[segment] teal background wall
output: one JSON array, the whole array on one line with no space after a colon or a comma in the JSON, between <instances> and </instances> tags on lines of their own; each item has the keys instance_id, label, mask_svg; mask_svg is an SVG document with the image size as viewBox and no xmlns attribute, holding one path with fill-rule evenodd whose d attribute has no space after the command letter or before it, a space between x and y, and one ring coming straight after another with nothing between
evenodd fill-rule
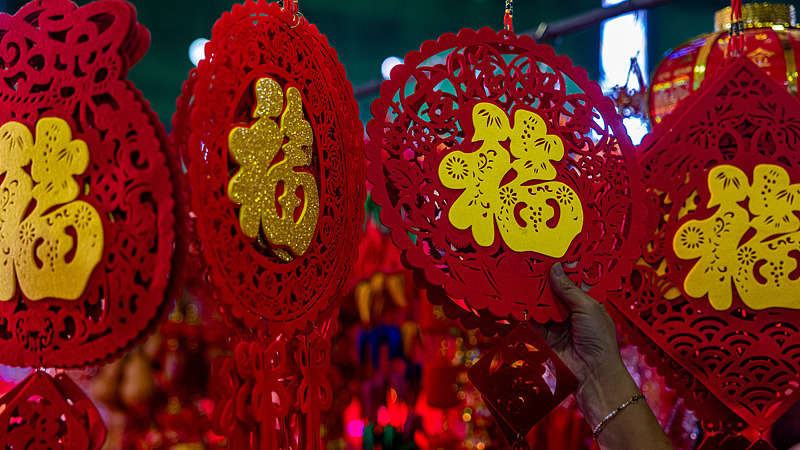
<instances>
[{"instance_id":1,"label":"teal background wall","mask_svg":"<svg viewBox=\"0 0 800 450\"><path fill-rule=\"evenodd\" d=\"M501 29L504 0L299 0L300 11L325 34L346 68L348 77L355 85L380 76L380 64L388 56L402 57L409 51L417 49L424 40L435 39L444 32L455 32L464 27L479 28L485 26ZM188 58L188 49L191 42L198 37L210 37L213 24L222 13L231 9L234 2L206 0L132 0L137 9L139 21L149 28L152 36L151 46L146 56L130 72L130 77L151 103L163 122L168 125L183 82L192 66ZM713 12L730 4L722 0L676 0L671 3L654 8L648 14L649 36L649 74L667 50L695 36L713 30ZM561 19L600 6L600 0L515 0L514 5L514 27L519 32L535 28L542 22ZM598 58L600 26L548 42L557 52L571 57L576 65L584 67L592 79L597 79L599 70ZM22 0L0 0L6 11L12 13L26 2ZM362 119L368 118L368 98L360 102Z\"/></svg>"}]
</instances>

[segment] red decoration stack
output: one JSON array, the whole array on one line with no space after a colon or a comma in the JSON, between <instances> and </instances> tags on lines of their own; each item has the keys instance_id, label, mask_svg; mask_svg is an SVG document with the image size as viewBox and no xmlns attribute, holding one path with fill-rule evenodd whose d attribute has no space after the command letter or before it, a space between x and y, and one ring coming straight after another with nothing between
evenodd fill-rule
<instances>
[{"instance_id":1,"label":"red decoration stack","mask_svg":"<svg viewBox=\"0 0 800 450\"><path fill-rule=\"evenodd\" d=\"M238 340L233 356L216 358L213 377L222 388L222 398L214 414L215 430L229 438L230 448L248 448L254 442L265 448L320 448L320 412L331 406L332 392L326 376L330 360L330 329L355 261L364 217L363 134L351 86L336 55L322 35L298 12L296 2L286 1L283 7L261 1L236 5L215 24L211 41L205 46L205 58L189 76L173 122L173 140L185 163L191 188L191 208L196 236L190 247L208 269L207 276ZM248 146L254 145L263 151L271 151L274 142L275 157L261 162ZM237 137L245 135L264 140L259 143ZM256 184L282 175L268 186Z\"/></svg>"}]
</instances>

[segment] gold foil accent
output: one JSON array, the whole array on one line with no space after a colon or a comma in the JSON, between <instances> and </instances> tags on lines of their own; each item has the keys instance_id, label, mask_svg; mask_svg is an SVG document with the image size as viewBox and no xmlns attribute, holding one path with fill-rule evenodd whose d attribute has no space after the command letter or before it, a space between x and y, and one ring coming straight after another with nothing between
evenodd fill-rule
<instances>
[{"instance_id":1,"label":"gold foil accent","mask_svg":"<svg viewBox=\"0 0 800 450\"><path fill-rule=\"evenodd\" d=\"M76 201L80 187L74 176L83 174L91 158L85 141L72 140L72 134L67 122L58 118L44 118L37 122L35 142L27 126L17 122L9 122L0 127L0 250L0 301L8 301L15 297L17 282L24 296L31 300L50 298L75 301L83 293L93 270L103 257L104 233L100 216L93 206L83 201Z\"/></svg>"},{"instance_id":2,"label":"gold foil accent","mask_svg":"<svg viewBox=\"0 0 800 450\"><path fill-rule=\"evenodd\" d=\"M758 3L742 4L742 22L745 28L770 28L774 26L788 28L796 28L795 10L794 6L782 4ZM715 31L725 31L730 30L731 7L726 7L716 12L714 19L714 27Z\"/></svg>"},{"instance_id":3,"label":"gold foil accent","mask_svg":"<svg viewBox=\"0 0 800 450\"><path fill-rule=\"evenodd\" d=\"M258 119L251 127L236 127L229 133L229 150L233 159L240 167L229 181L228 196L235 204L240 205L239 218L242 231L249 238L256 239L261 228L270 246L285 247L294 255L300 256L308 250L317 226L319 211L319 195L315 178L306 167L312 162L313 129L304 117L301 93L295 88L290 86L284 93L278 82L271 78L261 78L255 84L255 94L257 102L253 117ZM286 261L286 253L277 249L276 254Z\"/></svg>"},{"instance_id":4,"label":"gold foil accent","mask_svg":"<svg viewBox=\"0 0 800 450\"><path fill-rule=\"evenodd\" d=\"M764 68L771 67L770 58L776 54L760 47L751 52L747 53L747 58L749 59L759 67L763 69Z\"/></svg>"},{"instance_id":5,"label":"gold foil accent","mask_svg":"<svg viewBox=\"0 0 800 450\"><path fill-rule=\"evenodd\" d=\"M694 76L693 87L695 91L702 85L707 67L707 60L713 45L717 42L718 38L722 36L723 32L716 32L718 33L713 33L708 36L704 45L700 48L694 68Z\"/></svg>"},{"instance_id":6,"label":"gold foil accent","mask_svg":"<svg viewBox=\"0 0 800 450\"><path fill-rule=\"evenodd\" d=\"M786 66L787 86L787 90L791 95L796 97L798 93L798 73L794 50L791 44L790 32L785 33L776 33L780 39L784 52Z\"/></svg>"}]
</instances>

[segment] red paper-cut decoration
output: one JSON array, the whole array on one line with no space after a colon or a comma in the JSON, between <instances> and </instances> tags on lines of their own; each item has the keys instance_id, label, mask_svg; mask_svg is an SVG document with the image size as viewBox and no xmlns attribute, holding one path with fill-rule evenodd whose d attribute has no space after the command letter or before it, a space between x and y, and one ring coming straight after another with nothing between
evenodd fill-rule
<instances>
[{"instance_id":1,"label":"red paper-cut decoration","mask_svg":"<svg viewBox=\"0 0 800 450\"><path fill-rule=\"evenodd\" d=\"M486 28L478 31L466 29L423 44L419 52L410 52L382 86L381 97L372 104L373 119L367 125L368 180L375 185L371 195L381 207L380 221L392 230L393 241L403 251L404 263L417 271L416 280L425 288L443 286L444 295L430 300L450 305L443 309L470 327L500 319L515 322L529 318L540 323L566 320L569 310L549 289L548 272L554 261L573 261L567 270L574 281L594 285L593 293L603 299L607 290L618 288L621 276L628 273L643 234L644 192L632 146L610 100L603 97L600 88L565 56L556 56L552 48L536 44L530 37Z\"/></svg>"},{"instance_id":2,"label":"red paper-cut decoration","mask_svg":"<svg viewBox=\"0 0 800 450\"><path fill-rule=\"evenodd\" d=\"M101 448L106 439L107 429L103 422L99 412L92 402L79 386L72 381L66 374L58 374L53 380L64 399L68 400L72 412L88 432L91 445L88 449L92 450Z\"/></svg>"},{"instance_id":3,"label":"red paper-cut decoration","mask_svg":"<svg viewBox=\"0 0 800 450\"><path fill-rule=\"evenodd\" d=\"M218 357L214 362L212 369L213 382L219 387L222 398L214 409L213 422L215 432L230 439L232 448L251 448L251 443L256 442L260 448L279 448L279 439L275 424L287 416L292 400L287 389L286 372L288 355L285 343L281 338L269 343L266 349L259 343L240 342L236 347L233 358L227 357Z\"/></svg>"},{"instance_id":4,"label":"red paper-cut decoration","mask_svg":"<svg viewBox=\"0 0 800 450\"><path fill-rule=\"evenodd\" d=\"M774 448L768 441L761 439L759 439L747 448L747 450L775 450L775 446Z\"/></svg>"},{"instance_id":5,"label":"red paper-cut decoration","mask_svg":"<svg viewBox=\"0 0 800 450\"><path fill-rule=\"evenodd\" d=\"M0 361L14 365L73 367L105 361L139 341L168 311L170 299L180 291L180 281L172 277L175 218L164 131L148 104L126 78L128 69L142 57L149 44L149 32L136 22L134 7L126 2L103 0L79 8L70 1L35 1L23 7L13 16L0 14L0 52L4 81L0 86L0 124L6 131L3 144L10 154L0 156L0 199L27 194L25 186L9 184L20 176L33 182L32 198L49 209L18 218L10 217L13 208L0 210L2 248L24 248L26 232L34 230L33 251L42 265L18 267L16 280L2 286L13 289L13 297L0 303ZM53 155L43 153L36 157L62 172L44 176L34 161L30 175L11 174L13 158L23 158L23 152L44 147L43 133L49 128ZM102 228L102 252L97 251L99 240L86 240L85 224L95 237ZM26 271L44 271L45 263L56 269L47 275L30 276ZM34 225L38 213L51 230ZM6 140L22 136L19 146ZM66 286L82 288L79 292L67 292ZM61 231L69 238L53 238ZM26 134L33 138L24 145ZM35 279L33 286L25 279Z\"/></svg>"},{"instance_id":6,"label":"red paper-cut decoration","mask_svg":"<svg viewBox=\"0 0 800 450\"><path fill-rule=\"evenodd\" d=\"M296 397L300 411L306 416L305 430L306 434L305 438L306 448L316 450L322 448L319 434L320 426L320 413L330 408L333 398L333 394L330 382L326 376L331 362L330 358L331 342L327 336L319 335L315 338L301 337L295 356L296 361L301 377Z\"/></svg>"},{"instance_id":7,"label":"red paper-cut decoration","mask_svg":"<svg viewBox=\"0 0 800 450\"><path fill-rule=\"evenodd\" d=\"M704 439L700 446L699 445L698 450L748 450L751 448L749 440L742 436L730 435L723 433L718 433Z\"/></svg>"},{"instance_id":8,"label":"red paper-cut decoration","mask_svg":"<svg viewBox=\"0 0 800 450\"><path fill-rule=\"evenodd\" d=\"M469 379L483 396L498 422L506 422L501 427L510 443L515 443L528 433L531 427L572 393L578 386L578 380L539 335L525 322L516 327L496 346L471 367L468 372Z\"/></svg>"},{"instance_id":9,"label":"red paper-cut decoration","mask_svg":"<svg viewBox=\"0 0 800 450\"><path fill-rule=\"evenodd\" d=\"M356 257L364 215L365 185L363 177L363 134L352 89L336 54L313 24L274 3L248 1L222 16L214 27L212 39L205 47L206 56L186 83L173 124L180 135L173 139L182 150L192 188L192 206L202 257L210 269L210 278L226 308L249 328L266 327L271 335L293 334L334 315ZM262 228L258 229L258 217L251 213L258 207L265 211L273 207L269 201L256 205L240 198L241 190L256 178L247 178L256 171L290 162L295 168L291 175L304 178L295 191L283 193L283 186L294 186L295 181L264 186L276 192L275 206L294 211L294 217L281 216L282 222L302 224L302 235L278 236L266 230L271 223L268 215L260 216ZM286 137L281 158L250 164L238 135L250 132L259 139L281 145L272 130ZM276 107L262 95L275 95L282 100ZM314 212L316 194L319 201L316 223L310 215ZM250 239L242 230L243 222L256 237ZM307 232L313 224L313 235L306 249ZM304 122L310 125L313 136L306 134ZM307 182L312 175L317 186Z\"/></svg>"},{"instance_id":10,"label":"red paper-cut decoration","mask_svg":"<svg viewBox=\"0 0 800 450\"><path fill-rule=\"evenodd\" d=\"M446 410L457 406L463 403L463 400L458 398L458 391L456 381L459 375L463 370L463 366L454 366L451 360L443 356L438 356L427 361L423 370L423 375L422 384L425 388L425 395L427 403L430 407Z\"/></svg>"},{"instance_id":11,"label":"red paper-cut decoration","mask_svg":"<svg viewBox=\"0 0 800 450\"><path fill-rule=\"evenodd\" d=\"M738 59L698 92L697 97L674 112L640 147L646 183L657 200L661 219L655 224L640 265L634 267L625 294L609 300L632 326L631 338L657 367L669 379L686 378L688 382L676 384L678 394L697 405L696 390L707 391L750 426L763 431L800 398L800 366L797 361L800 350L800 302L796 301L797 259L800 249L796 235L800 225L796 216L800 167L800 103L747 59ZM702 403L696 412L700 420L715 422L732 414Z\"/></svg>"},{"instance_id":12,"label":"red paper-cut decoration","mask_svg":"<svg viewBox=\"0 0 800 450\"><path fill-rule=\"evenodd\" d=\"M97 450L101 448L105 439L106 431L98 412L82 391L68 377L61 375L54 379L42 372L35 372L0 398L0 441L10 448L57 448L67 450Z\"/></svg>"},{"instance_id":13,"label":"red paper-cut decoration","mask_svg":"<svg viewBox=\"0 0 800 450\"><path fill-rule=\"evenodd\" d=\"M648 366L662 368L658 371L663 376L666 387L680 392L687 408L695 412L698 417L704 417L706 425L712 425L717 429L724 429L728 431L741 431L745 426L741 419L710 393L708 389L679 363L673 359L659 346L640 332L625 316L619 313L613 305L618 303L613 298L616 294L609 294L609 301L605 304L611 306L607 309L624 334L634 338L638 351L644 355ZM643 280L635 295L641 295L650 299L663 297L665 282L657 285L653 276L655 272L647 267L638 265L633 268L634 278Z\"/></svg>"},{"instance_id":14,"label":"red paper-cut decoration","mask_svg":"<svg viewBox=\"0 0 800 450\"><path fill-rule=\"evenodd\" d=\"M722 449L722 443L728 436L722 433L719 433L707 436L702 442L698 448L698 450L715 450Z\"/></svg>"}]
</instances>

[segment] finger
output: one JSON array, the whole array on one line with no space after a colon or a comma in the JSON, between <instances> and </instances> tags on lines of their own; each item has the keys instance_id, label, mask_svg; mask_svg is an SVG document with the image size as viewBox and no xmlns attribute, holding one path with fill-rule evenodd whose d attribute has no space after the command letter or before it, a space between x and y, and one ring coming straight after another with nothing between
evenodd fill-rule
<instances>
[{"instance_id":1,"label":"finger","mask_svg":"<svg viewBox=\"0 0 800 450\"><path fill-rule=\"evenodd\" d=\"M548 331L546 327L544 325L534 322L530 322L531 327L536 331L539 336L546 340L547 334L548 336Z\"/></svg>"},{"instance_id":2,"label":"finger","mask_svg":"<svg viewBox=\"0 0 800 450\"><path fill-rule=\"evenodd\" d=\"M555 263L550 270L551 285L556 293L565 301L573 312L588 312L593 308L597 308L598 302L586 293L567 277L563 270L561 263Z\"/></svg>"}]
</instances>

